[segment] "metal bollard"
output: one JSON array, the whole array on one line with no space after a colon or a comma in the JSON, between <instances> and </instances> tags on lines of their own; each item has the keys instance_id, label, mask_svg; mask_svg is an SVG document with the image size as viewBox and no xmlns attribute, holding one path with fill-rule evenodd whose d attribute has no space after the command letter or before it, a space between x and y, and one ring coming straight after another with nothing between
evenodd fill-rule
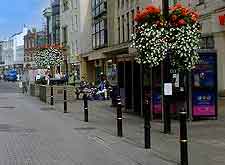
<instances>
[{"instance_id":1,"label":"metal bollard","mask_svg":"<svg viewBox=\"0 0 225 165\"><path fill-rule=\"evenodd\" d=\"M150 131L151 127L150 122L150 112L149 101L147 100L145 100L144 108L145 112L144 119L144 129L145 133L144 131L145 135L145 147L146 149L150 149L151 147L151 135Z\"/></svg>"},{"instance_id":2,"label":"metal bollard","mask_svg":"<svg viewBox=\"0 0 225 165\"><path fill-rule=\"evenodd\" d=\"M83 97L84 101L84 121L87 122L88 122L88 100L87 95L85 92Z\"/></svg>"},{"instance_id":3,"label":"metal bollard","mask_svg":"<svg viewBox=\"0 0 225 165\"><path fill-rule=\"evenodd\" d=\"M122 120L122 105L120 96L118 96L117 99L117 133L119 137L122 137L123 135Z\"/></svg>"},{"instance_id":4,"label":"metal bollard","mask_svg":"<svg viewBox=\"0 0 225 165\"><path fill-rule=\"evenodd\" d=\"M54 101L53 90L53 86L51 84L51 98L50 105L54 106L52 105L54 105Z\"/></svg>"},{"instance_id":5,"label":"metal bollard","mask_svg":"<svg viewBox=\"0 0 225 165\"><path fill-rule=\"evenodd\" d=\"M180 112L180 147L181 165L188 165L188 147L187 132L187 113L183 108Z\"/></svg>"},{"instance_id":6,"label":"metal bollard","mask_svg":"<svg viewBox=\"0 0 225 165\"><path fill-rule=\"evenodd\" d=\"M64 86L64 113L68 113L67 108L67 93L66 86Z\"/></svg>"},{"instance_id":7,"label":"metal bollard","mask_svg":"<svg viewBox=\"0 0 225 165\"><path fill-rule=\"evenodd\" d=\"M170 134L171 132L171 121L170 110L170 106L168 98L165 98L166 102L167 102L165 106L164 113L164 117L163 115L164 119L164 133L166 134Z\"/></svg>"}]
</instances>

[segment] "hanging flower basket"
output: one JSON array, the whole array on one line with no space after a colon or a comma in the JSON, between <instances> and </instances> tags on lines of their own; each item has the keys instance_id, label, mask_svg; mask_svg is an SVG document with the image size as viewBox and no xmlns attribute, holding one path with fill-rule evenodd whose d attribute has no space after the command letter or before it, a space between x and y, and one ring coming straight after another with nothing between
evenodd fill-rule
<instances>
[{"instance_id":1,"label":"hanging flower basket","mask_svg":"<svg viewBox=\"0 0 225 165\"><path fill-rule=\"evenodd\" d=\"M197 51L200 47L199 48L200 38L200 30L198 22L197 22L199 15L195 12L189 8L182 6L179 2L174 6L170 7L169 15L167 19L162 15L160 9L152 5L147 6L144 10L138 11L135 17L135 21L137 22L135 34L132 34L132 42L131 47L136 48L138 52L137 58L136 59L138 63L148 64L151 68L157 66L165 59L170 51L170 61L172 65L180 71L183 70L191 70L195 65L198 61L199 57Z\"/></svg>"},{"instance_id":2,"label":"hanging flower basket","mask_svg":"<svg viewBox=\"0 0 225 165\"><path fill-rule=\"evenodd\" d=\"M61 65L63 62L63 51L62 53L61 49L51 47L49 48L44 48L37 50L37 51L34 58L35 60L35 62L38 68L43 69L45 69L51 66Z\"/></svg>"}]
</instances>

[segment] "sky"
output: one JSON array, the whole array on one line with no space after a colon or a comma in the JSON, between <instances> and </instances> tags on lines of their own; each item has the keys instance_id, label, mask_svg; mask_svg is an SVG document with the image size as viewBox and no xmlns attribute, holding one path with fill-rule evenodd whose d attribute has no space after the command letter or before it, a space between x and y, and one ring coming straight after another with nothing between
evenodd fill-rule
<instances>
[{"instance_id":1,"label":"sky","mask_svg":"<svg viewBox=\"0 0 225 165\"><path fill-rule=\"evenodd\" d=\"M41 28L45 20L42 14L43 9L47 7L49 3L49 0L1 0L0 11L0 39L6 39L15 33L20 32L21 32L24 25L24 23L28 27L34 27Z\"/></svg>"}]
</instances>

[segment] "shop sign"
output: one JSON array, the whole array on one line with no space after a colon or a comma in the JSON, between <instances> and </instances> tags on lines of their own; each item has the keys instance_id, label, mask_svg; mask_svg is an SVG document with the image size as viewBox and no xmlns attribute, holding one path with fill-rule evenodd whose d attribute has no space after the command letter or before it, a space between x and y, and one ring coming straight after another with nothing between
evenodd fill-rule
<instances>
[{"instance_id":1,"label":"shop sign","mask_svg":"<svg viewBox=\"0 0 225 165\"><path fill-rule=\"evenodd\" d=\"M225 25L225 15L220 15L219 17L219 21L220 25Z\"/></svg>"}]
</instances>

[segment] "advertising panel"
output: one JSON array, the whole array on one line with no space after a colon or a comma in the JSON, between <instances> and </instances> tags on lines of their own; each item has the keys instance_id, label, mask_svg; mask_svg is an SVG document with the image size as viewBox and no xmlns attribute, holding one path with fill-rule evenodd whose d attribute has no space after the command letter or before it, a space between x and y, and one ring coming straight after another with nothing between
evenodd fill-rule
<instances>
[{"instance_id":1,"label":"advertising panel","mask_svg":"<svg viewBox=\"0 0 225 165\"><path fill-rule=\"evenodd\" d=\"M216 96L214 92L206 91L200 91L196 92L193 92L193 115L194 117L201 116L215 116L216 114L216 109L215 104Z\"/></svg>"},{"instance_id":2,"label":"advertising panel","mask_svg":"<svg viewBox=\"0 0 225 165\"><path fill-rule=\"evenodd\" d=\"M217 106L216 107L217 101L217 75L216 62L217 64L216 58L216 54L214 53L203 53L205 54L200 54L200 59L199 63L193 71L192 78L193 82L192 93L192 113L193 117L199 117L216 116Z\"/></svg>"}]
</instances>

